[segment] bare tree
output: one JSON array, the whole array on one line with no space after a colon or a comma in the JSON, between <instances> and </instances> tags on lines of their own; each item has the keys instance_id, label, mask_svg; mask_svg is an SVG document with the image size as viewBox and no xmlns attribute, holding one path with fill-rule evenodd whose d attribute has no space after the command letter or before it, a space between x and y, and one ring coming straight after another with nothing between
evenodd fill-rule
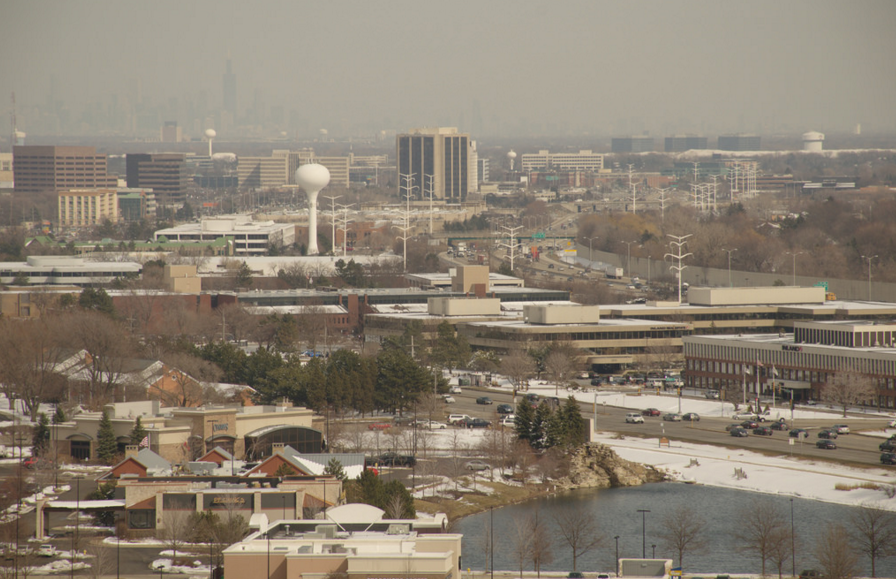
<instances>
[{"instance_id":1,"label":"bare tree","mask_svg":"<svg viewBox=\"0 0 896 579\"><path fill-rule=\"evenodd\" d=\"M0 321L0 389L10 401L20 399L33 422L37 419L39 404L50 399L61 397L65 391L65 378L58 373L59 365L63 360L62 344L57 340L57 333L48 320L44 318L37 320L14 320L6 318Z\"/></svg>"},{"instance_id":2,"label":"bare tree","mask_svg":"<svg viewBox=\"0 0 896 579\"><path fill-rule=\"evenodd\" d=\"M168 547L174 551L174 555L173 559L176 561L177 551L186 544L188 539L193 531L192 523L190 513L186 511L169 510L162 515L162 526L157 532L158 538L164 542Z\"/></svg>"},{"instance_id":3,"label":"bare tree","mask_svg":"<svg viewBox=\"0 0 896 579\"><path fill-rule=\"evenodd\" d=\"M569 509L554 513L553 518L559 530L560 535L571 549L573 561L573 571L577 571L577 558L603 545L605 538L599 531L595 520L592 514L582 509Z\"/></svg>"},{"instance_id":4,"label":"bare tree","mask_svg":"<svg viewBox=\"0 0 896 579\"><path fill-rule=\"evenodd\" d=\"M835 375L820 391L822 401L841 408L845 419L848 407L871 400L875 401L877 390L872 380L867 376L854 372L842 372Z\"/></svg>"},{"instance_id":5,"label":"bare tree","mask_svg":"<svg viewBox=\"0 0 896 579\"><path fill-rule=\"evenodd\" d=\"M397 493L394 493L388 500L384 509L386 517L390 519L401 519L406 506L404 497Z\"/></svg>"},{"instance_id":6,"label":"bare tree","mask_svg":"<svg viewBox=\"0 0 896 579\"><path fill-rule=\"evenodd\" d=\"M79 311L66 315L59 335L65 336L73 346L87 353L84 366L85 379L90 403L93 407L100 408L115 394L115 390L119 387L126 369L127 360L131 357L134 351L129 332L123 324L102 313L91 311Z\"/></svg>"},{"instance_id":7,"label":"bare tree","mask_svg":"<svg viewBox=\"0 0 896 579\"><path fill-rule=\"evenodd\" d=\"M681 505L674 510L665 514L661 519L658 533L665 548L677 552L679 566L683 566L684 557L686 553L698 553L704 550L707 545L706 533L706 522L690 505Z\"/></svg>"},{"instance_id":8,"label":"bare tree","mask_svg":"<svg viewBox=\"0 0 896 579\"><path fill-rule=\"evenodd\" d=\"M783 579L784 568L785 564L795 556L794 550L795 542L795 538L792 534L790 528L785 527L776 532L774 538L771 542L769 550L769 560L777 571L780 579Z\"/></svg>"},{"instance_id":9,"label":"bare tree","mask_svg":"<svg viewBox=\"0 0 896 579\"><path fill-rule=\"evenodd\" d=\"M513 538L512 551L515 558L519 565L520 577L523 577L524 566L530 555L533 539L530 528L528 518L521 515L513 516Z\"/></svg>"},{"instance_id":10,"label":"bare tree","mask_svg":"<svg viewBox=\"0 0 896 579\"><path fill-rule=\"evenodd\" d=\"M452 434L449 442L451 446L450 451L451 453L447 461L443 463L446 470L446 475L453 480L455 487L455 492L458 492L458 486L460 477L465 473L464 464L464 454L466 450L466 446L459 430L455 429Z\"/></svg>"},{"instance_id":11,"label":"bare tree","mask_svg":"<svg viewBox=\"0 0 896 579\"><path fill-rule=\"evenodd\" d=\"M221 371L215 364L194 356L179 352L175 352L163 355L162 360L167 368L172 386L169 388L154 386L149 394L159 398L168 405L185 407L190 406L197 406L206 398L205 391L208 383L217 381L221 375Z\"/></svg>"},{"instance_id":12,"label":"bare tree","mask_svg":"<svg viewBox=\"0 0 896 579\"><path fill-rule=\"evenodd\" d=\"M545 368L547 373L551 380L555 382L555 390L561 386L565 387L574 374L576 366L574 358L569 355L563 350L557 349L548 354L545 360Z\"/></svg>"},{"instance_id":13,"label":"bare tree","mask_svg":"<svg viewBox=\"0 0 896 579\"><path fill-rule=\"evenodd\" d=\"M114 574L116 569L116 557L113 549L101 543L91 543L87 548L87 553L90 558L90 566L88 570L88 576L97 579L103 577L107 577Z\"/></svg>"},{"instance_id":14,"label":"bare tree","mask_svg":"<svg viewBox=\"0 0 896 579\"><path fill-rule=\"evenodd\" d=\"M815 548L815 556L823 572L823 576L827 579L850 579L856 576L859 570L857 549L847 540L849 536L846 528L841 523L828 523L816 541Z\"/></svg>"},{"instance_id":15,"label":"bare tree","mask_svg":"<svg viewBox=\"0 0 896 579\"><path fill-rule=\"evenodd\" d=\"M537 575L540 579L540 572L542 564L550 564L553 560L553 540L551 535L547 528L545 519L540 515L540 511L537 509L528 517L528 525L530 534L532 538L531 545L530 557Z\"/></svg>"},{"instance_id":16,"label":"bare tree","mask_svg":"<svg viewBox=\"0 0 896 579\"><path fill-rule=\"evenodd\" d=\"M536 364L532 358L526 351L519 349L510 353L502 359L500 367L502 373L510 378L514 385L514 390L520 390L523 383L536 373Z\"/></svg>"},{"instance_id":17,"label":"bare tree","mask_svg":"<svg viewBox=\"0 0 896 579\"><path fill-rule=\"evenodd\" d=\"M896 554L896 518L891 512L872 505L863 505L851 515L851 527L850 534L853 544L857 546L859 550L870 558L871 568L871 577L876 577L876 560Z\"/></svg>"},{"instance_id":18,"label":"bare tree","mask_svg":"<svg viewBox=\"0 0 896 579\"><path fill-rule=\"evenodd\" d=\"M762 562L761 572L764 577L766 573L766 564L770 557L773 543L778 540L782 532L787 526L784 516L771 500L759 498L752 501L739 510L739 517L740 523L735 530L734 535L738 549L747 553L753 553L759 556Z\"/></svg>"}]
</instances>

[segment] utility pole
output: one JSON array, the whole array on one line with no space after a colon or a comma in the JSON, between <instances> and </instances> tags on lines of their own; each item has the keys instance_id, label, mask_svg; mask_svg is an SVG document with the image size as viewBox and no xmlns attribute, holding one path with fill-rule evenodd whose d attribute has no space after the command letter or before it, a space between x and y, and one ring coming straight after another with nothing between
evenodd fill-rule
<instances>
[{"instance_id":1,"label":"utility pole","mask_svg":"<svg viewBox=\"0 0 896 579\"><path fill-rule=\"evenodd\" d=\"M523 226L518 226L514 227L508 226L501 226L507 233L509 237L509 242L505 244L500 242L497 245L508 248L510 252L510 266L512 271L514 268L514 258L516 243L515 237L518 230L523 229Z\"/></svg>"},{"instance_id":2,"label":"utility pole","mask_svg":"<svg viewBox=\"0 0 896 579\"><path fill-rule=\"evenodd\" d=\"M331 237L331 249L334 256L335 254L336 240L335 236L336 224L336 205L335 200L341 198L341 195L337 196L324 196L325 199L331 199L331 224L332 228Z\"/></svg>"},{"instance_id":3,"label":"utility pole","mask_svg":"<svg viewBox=\"0 0 896 579\"><path fill-rule=\"evenodd\" d=\"M636 199L635 190L632 177L633 175L633 164L628 164L629 187L631 192L632 202L632 210L633 214L636 213Z\"/></svg>"},{"instance_id":4,"label":"utility pole","mask_svg":"<svg viewBox=\"0 0 896 579\"><path fill-rule=\"evenodd\" d=\"M693 256L693 253L681 254L687 242L687 238L691 237L694 234L690 234L683 236L678 236L667 234L667 236L675 240L670 242L670 246L675 246L676 250L676 254L670 253L666 253L664 257L669 257L677 261L677 265L670 266L670 269L677 271L678 283L678 303L681 304L682 271L688 266L682 266L682 260L687 257Z\"/></svg>"},{"instance_id":5,"label":"utility pole","mask_svg":"<svg viewBox=\"0 0 896 579\"><path fill-rule=\"evenodd\" d=\"M873 256L862 256L862 260L863 259L867 260L868 264L868 300L871 301L871 270L872 260L878 258L878 254Z\"/></svg>"},{"instance_id":6,"label":"utility pole","mask_svg":"<svg viewBox=\"0 0 896 579\"><path fill-rule=\"evenodd\" d=\"M343 210L343 216L341 222L343 234L343 258L345 258L347 253L347 226L352 221L348 219L347 211L349 207L353 206L355 204L347 204L338 206Z\"/></svg>"},{"instance_id":7,"label":"utility pole","mask_svg":"<svg viewBox=\"0 0 896 579\"><path fill-rule=\"evenodd\" d=\"M429 218L430 232L430 236L433 236L434 232L433 219L434 208L433 210L434 188L434 175L424 174L424 179L427 179L428 181L425 185L427 188L429 195L430 207Z\"/></svg>"}]
</instances>

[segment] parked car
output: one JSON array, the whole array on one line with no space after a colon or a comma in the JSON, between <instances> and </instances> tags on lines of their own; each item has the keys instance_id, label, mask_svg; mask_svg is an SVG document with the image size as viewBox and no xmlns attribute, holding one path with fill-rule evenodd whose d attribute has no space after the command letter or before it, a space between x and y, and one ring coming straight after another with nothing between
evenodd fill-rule
<instances>
[{"instance_id":1,"label":"parked car","mask_svg":"<svg viewBox=\"0 0 896 579\"><path fill-rule=\"evenodd\" d=\"M450 414L447 420L448 423L454 425L458 425L465 420L472 418L468 415L464 414Z\"/></svg>"},{"instance_id":2,"label":"parked car","mask_svg":"<svg viewBox=\"0 0 896 579\"><path fill-rule=\"evenodd\" d=\"M890 428L896 428L896 420L892 420L888 422L887 427Z\"/></svg>"},{"instance_id":3,"label":"parked car","mask_svg":"<svg viewBox=\"0 0 896 579\"><path fill-rule=\"evenodd\" d=\"M675 413L668 413L664 415L663 415L662 419L665 421L674 422L681 421L682 419L682 415Z\"/></svg>"},{"instance_id":4,"label":"parked car","mask_svg":"<svg viewBox=\"0 0 896 579\"><path fill-rule=\"evenodd\" d=\"M390 429L393 425L390 423L384 423L380 422L378 423L371 423L367 425L368 430L374 431L381 430L379 431Z\"/></svg>"},{"instance_id":5,"label":"parked car","mask_svg":"<svg viewBox=\"0 0 896 579\"><path fill-rule=\"evenodd\" d=\"M540 400L540 396L537 394L533 393L529 393L526 397L528 401L534 405L536 405Z\"/></svg>"},{"instance_id":6,"label":"parked car","mask_svg":"<svg viewBox=\"0 0 896 579\"><path fill-rule=\"evenodd\" d=\"M836 449L837 447L836 443L832 440L828 439L823 439L816 442L816 447L820 449Z\"/></svg>"},{"instance_id":7,"label":"parked car","mask_svg":"<svg viewBox=\"0 0 896 579\"><path fill-rule=\"evenodd\" d=\"M834 430L838 434L849 434L850 432L849 426L844 424L836 424L831 427L831 430Z\"/></svg>"},{"instance_id":8,"label":"parked car","mask_svg":"<svg viewBox=\"0 0 896 579\"><path fill-rule=\"evenodd\" d=\"M482 471L489 470L490 466L486 463L480 460L473 460L465 463L465 469L473 471Z\"/></svg>"},{"instance_id":9,"label":"parked car","mask_svg":"<svg viewBox=\"0 0 896 579\"><path fill-rule=\"evenodd\" d=\"M890 452L886 452L881 454L880 459L881 464L890 465L896 465L896 453Z\"/></svg>"},{"instance_id":10,"label":"parked car","mask_svg":"<svg viewBox=\"0 0 896 579\"><path fill-rule=\"evenodd\" d=\"M801 429L792 429L789 433L789 438L794 438L803 439L808 438L809 434L807 430Z\"/></svg>"},{"instance_id":11,"label":"parked car","mask_svg":"<svg viewBox=\"0 0 896 579\"><path fill-rule=\"evenodd\" d=\"M446 394L442 396L443 400L444 403L448 404L452 404L456 402L455 398L450 395Z\"/></svg>"},{"instance_id":12,"label":"parked car","mask_svg":"<svg viewBox=\"0 0 896 579\"><path fill-rule=\"evenodd\" d=\"M753 434L763 436L773 436L773 431L770 427L766 427L762 426L763 427L758 427L753 429Z\"/></svg>"},{"instance_id":13,"label":"parked car","mask_svg":"<svg viewBox=\"0 0 896 579\"><path fill-rule=\"evenodd\" d=\"M758 427L759 423L755 420L743 420L745 421L741 422L741 427L745 429L754 429Z\"/></svg>"},{"instance_id":14,"label":"parked car","mask_svg":"<svg viewBox=\"0 0 896 579\"><path fill-rule=\"evenodd\" d=\"M418 420L414 422L414 426L420 428L426 428L431 430L440 429L446 429L448 425L436 421L424 420Z\"/></svg>"},{"instance_id":15,"label":"parked car","mask_svg":"<svg viewBox=\"0 0 896 579\"><path fill-rule=\"evenodd\" d=\"M45 557L52 557L57 556L58 552L55 546L51 544L43 544L38 547L36 552L38 556Z\"/></svg>"},{"instance_id":16,"label":"parked car","mask_svg":"<svg viewBox=\"0 0 896 579\"><path fill-rule=\"evenodd\" d=\"M509 404L499 404L496 408L496 412L499 414L506 415L513 414L514 412L513 406Z\"/></svg>"},{"instance_id":17,"label":"parked car","mask_svg":"<svg viewBox=\"0 0 896 579\"><path fill-rule=\"evenodd\" d=\"M460 425L466 428L488 428L491 426L491 422L485 419L481 418L468 418L461 421Z\"/></svg>"},{"instance_id":18,"label":"parked car","mask_svg":"<svg viewBox=\"0 0 896 579\"><path fill-rule=\"evenodd\" d=\"M510 427L512 428L516 426L515 419L515 415L511 414L512 415L505 415L499 422L500 425L504 427Z\"/></svg>"},{"instance_id":19,"label":"parked car","mask_svg":"<svg viewBox=\"0 0 896 579\"><path fill-rule=\"evenodd\" d=\"M836 431L829 429L825 429L817 432L817 437L823 439L831 439L831 440L835 439L839 436Z\"/></svg>"},{"instance_id":20,"label":"parked car","mask_svg":"<svg viewBox=\"0 0 896 579\"><path fill-rule=\"evenodd\" d=\"M567 579L584 579L584 574L581 572L569 572L567 576Z\"/></svg>"},{"instance_id":21,"label":"parked car","mask_svg":"<svg viewBox=\"0 0 896 579\"><path fill-rule=\"evenodd\" d=\"M720 397L720 392L717 390L707 390L704 395L708 399L719 399Z\"/></svg>"},{"instance_id":22,"label":"parked car","mask_svg":"<svg viewBox=\"0 0 896 579\"><path fill-rule=\"evenodd\" d=\"M385 466L410 467L416 465L416 458L411 455L404 455L393 452L388 452L382 454L377 457L377 461L380 465Z\"/></svg>"},{"instance_id":23,"label":"parked car","mask_svg":"<svg viewBox=\"0 0 896 579\"><path fill-rule=\"evenodd\" d=\"M490 397L485 396L481 396L483 397L478 397L476 400L476 404L483 405L489 405L493 404L493 402Z\"/></svg>"},{"instance_id":24,"label":"parked car","mask_svg":"<svg viewBox=\"0 0 896 579\"><path fill-rule=\"evenodd\" d=\"M593 386L599 386L603 383L601 378L597 377L592 379L591 378L590 384Z\"/></svg>"},{"instance_id":25,"label":"parked car","mask_svg":"<svg viewBox=\"0 0 896 579\"><path fill-rule=\"evenodd\" d=\"M646 416L651 417L656 416L660 416L661 414L660 410L659 410L655 408L647 408L641 412L642 416Z\"/></svg>"},{"instance_id":26,"label":"parked car","mask_svg":"<svg viewBox=\"0 0 896 579\"><path fill-rule=\"evenodd\" d=\"M691 412L683 415L682 416L682 420L687 421L695 422L699 422L700 418L699 414Z\"/></svg>"},{"instance_id":27,"label":"parked car","mask_svg":"<svg viewBox=\"0 0 896 579\"><path fill-rule=\"evenodd\" d=\"M638 413L634 412L632 413L627 413L625 417L625 423L644 423L644 419L642 415Z\"/></svg>"},{"instance_id":28,"label":"parked car","mask_svg":"<svg viewBox=\"0 0 896 579\"><path fill-rule=\"evenodd\" d=\"M745 429L741 427L737 427L730 430L730 435L734 437L749 437L749 432Z\"/></svg>"},{"instance_id":29,"label":"parked car","mask_svg":"<svg viewBox=\"0 0 896 579\"><path fill-rule=\"evenodd\" d=\"M824 579L823 574L816 570L802 570L799 576L799 579Z\"/></svg>"},{"instance_id":30,"label":"parked car","mask_svg":"<svg viewBox=\"0 0 896 579\"><path fill-rule=\"evenodd\" d=\"M788 430L788 426L786 422L782 421L776 421L778 422L773 422L770 426L771 430L783 431Z\"/></svg>"}]
</instances>

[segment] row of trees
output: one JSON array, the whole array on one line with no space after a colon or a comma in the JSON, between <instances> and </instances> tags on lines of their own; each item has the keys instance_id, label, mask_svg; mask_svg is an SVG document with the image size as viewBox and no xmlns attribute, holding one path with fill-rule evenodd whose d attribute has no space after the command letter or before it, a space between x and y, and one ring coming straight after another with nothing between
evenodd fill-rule
<instances>
[{"instance_id":1,"label":"row of trees","mask_svg":"<svg viewBox=\"0 0 896 579\"><path fill-rule=\"evenodd\" d=\"M527 442L534 450L542 450L557 447L567 450L571 450L582 444L586 439L586 424L581 415L578 404L573 397L569 397L563 405L556 410L545 400L534 409L528 398L523 398L517 405L515 417L515 431L518 439Z\"/></svg>"},{"instance_id":2,"label":"row of trees","mask_svg":"<svg viewBox=\"0 0 896 579\"><path fill-rule=\"evenodd\" d=\"M846 579L860 575L863 556L869 563L872 577L876 577L877 565L880 559L896 555L896 514L873 505L860 506L847 521L831 521L820 530L812 543L807 544L804 533L797 532L779 505L768 499L760 498L748 503L741 509L731 537L734 550L757 557L763 578L771 571L782 578L789 573L796 556L800 565L813 565L807 559L813 557L824 577L831 579ZM539 574L542 565L553 561L556 542L564 542L572 557L574 572L581 556L607 545L607 536L597 525L592 513L579 509L559 509L549 518L536 511L516 519L510 535L511 550L522 574L528 564ZM688 505L682 505L666 512L660 519L655 533L659 540L660 553L674 558L678 566L684 566L685 560L706 552L710 544L708 522ZM483 547L488 557L492 541L487 527Z\"/></svg>"}]
</instances>

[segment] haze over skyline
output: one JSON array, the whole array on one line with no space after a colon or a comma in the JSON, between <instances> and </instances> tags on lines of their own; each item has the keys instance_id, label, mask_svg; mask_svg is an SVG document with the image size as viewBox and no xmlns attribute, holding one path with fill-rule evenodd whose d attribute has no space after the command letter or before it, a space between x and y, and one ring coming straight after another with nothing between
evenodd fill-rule
<instances>
[{"instance_id":1,"label":"haze over skyline","mask_svg":"<svg viewBox=\"0 0 896 579\"><path fill-rule=\"evenodd\" d=\"M890 29L896 21L896 3L887 0L851 2L824 0L725 2L702 0L678 2L474 2L421 3L412 1L300 3L273 0L260 3L162 0L149 3L98 0L87 3L51 1L9 3L0 22L0 42L7 58L0 61L0 92L4 110L10 110L9 94L16 92L18 128L43 135L55 129L68 134L141 133L174 119L192 136L208 126L222 127L222 77L229 52L236 77L237 111L230 133L235 136L244 127L258 127L258 134L281 130L292 136L308 136L326 127L334 137L438 125L456 126L477 136L540 135L599 135L750 132L850 131L860 122L864 132L896 131L896 63L896 38ZM4 117L4 139L11 131Z\"/></svg>"}]
</instances>

